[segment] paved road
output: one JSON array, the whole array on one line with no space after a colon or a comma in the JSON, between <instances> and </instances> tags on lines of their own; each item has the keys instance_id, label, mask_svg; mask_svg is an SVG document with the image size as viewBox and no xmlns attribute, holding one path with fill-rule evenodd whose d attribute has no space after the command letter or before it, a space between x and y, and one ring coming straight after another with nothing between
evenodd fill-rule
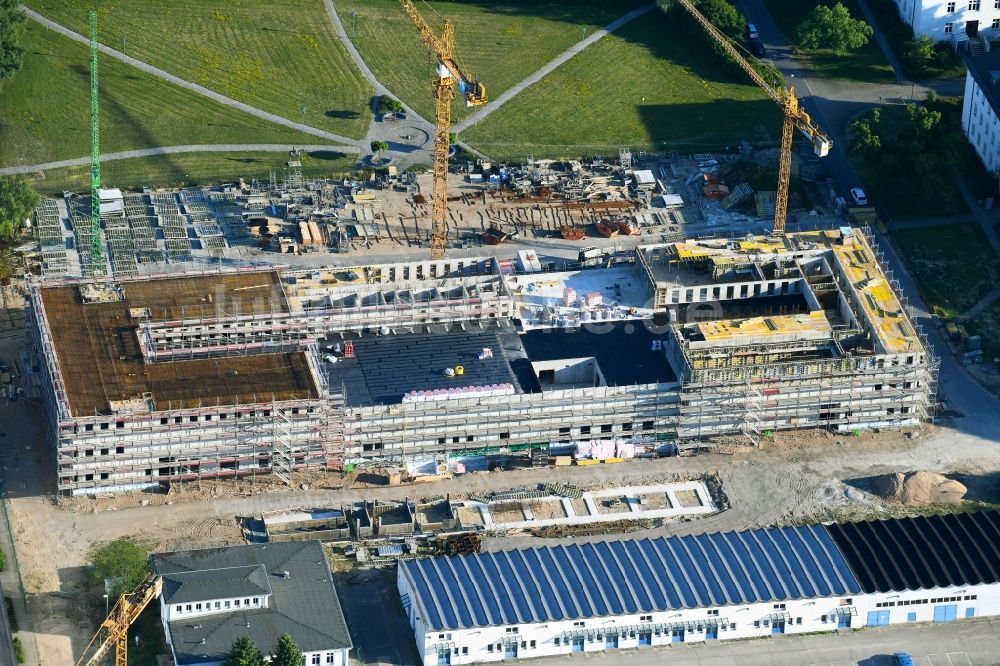
<instances>
[{"instance_id":1,"label":"paved road","mask_svg":"<svg viewBox=\"0 0 1000 666\"><path fill-rule=\"evenodd\" d=\"M325 151L349 153L359 153L359 147L355 145L318 145L266 144L190 144L184 145L159 147L101 154L101 162L161 155L189 153L270 152L286 152L296 148L306 151ZM30 173L59 168L86 165L90 163L90 156L69 159L33 165L17 166L0 168L0 176Z\"/></svg>"},{"instance_id":2,"label":"paved road","mask_svg":"<svg viewBox=\"0 0 1000 666\"><path fill-rule=\"evenodd\" d=\"M267 121L335 142L357 146L361 145L360 141L296 122L262 110L218 93L198 84L183 79L104 45L99 44L98 48L102 53L164 80L198 94L202 95L231 108L236 109ZM81 43L89 44L89 38L73 31L49 19L21 4L20 9L31 19L52 30Z\"/></svg>"},{"instance_id":3,"label":"paved road","mask_svg":"<svg viewBox=\"0 0 1000 666\"><path fill-rule=\"evenodd\" d=\"M610 23L602 29L598 30L570 47L530 75L502 93L497 98L478 110L466 119L454 126L454 132L460 132L476 124L518 94L550 73L559 66L589 46L615 30L656 8L658 3L653 2L635 9Z\"/></svg>"},{"instance_id":4,"label":"paved road","mask_svg":"<svg viewBox=\"0 0 1000 666\"><path fill-rule=\"evenodd\" d=\"M0 596L10 596L18 625L26 665L38 664L37 650L34 640L35 634L31 632L34 624L25 604L16 567L15 552L4 511L0 511L0 544L5 556L6 568L0 575L3 585ZM5 606L0 598L0 605L4 605L0 615L0 664L13 666L17 662L8 656L9 651L14 650ZM1 415L11 403L0 404ZM6 503L7 499L0 499L0 502Z\"/></svg>"}]
</instances>

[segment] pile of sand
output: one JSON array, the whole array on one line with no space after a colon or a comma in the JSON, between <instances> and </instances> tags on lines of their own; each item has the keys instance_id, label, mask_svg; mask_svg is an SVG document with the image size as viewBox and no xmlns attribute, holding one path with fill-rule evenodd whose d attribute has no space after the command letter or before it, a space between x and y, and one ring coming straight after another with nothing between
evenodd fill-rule
<instances>
[{"instance_id":1,"label":"pile of sand","mask_svg":"<svg viewBox=\"0 0 1000 666\"><path fill-rule=\"evenodd\" d=\"M908 506L914 506L934 504L959 504L968 490L963 484L940 474L928 471L914 471L916 472L890 474L878 477L874 481L873 492L884 499L896 501Z\"/></svg>"}]
</instances>

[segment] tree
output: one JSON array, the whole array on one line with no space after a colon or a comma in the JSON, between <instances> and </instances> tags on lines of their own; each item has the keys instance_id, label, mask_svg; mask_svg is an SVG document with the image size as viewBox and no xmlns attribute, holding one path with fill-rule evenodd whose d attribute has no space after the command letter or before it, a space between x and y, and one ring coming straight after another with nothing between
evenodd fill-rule
<instances>
[{"instance_id":1,"label":"tree","mask_svg":"<svg viewBox=\"0 0 1000 666\"><path fill-rule=\"evenodd\" d=\"M0 178L0 242L11 242L16 238L19 230L24 221L30 217L38 201L38 196L21 176L14 177Z\"/></svg>"},{"instance_id":2,"label":"tree","mask_svg":"<svg viewBox=\"0 0 1000 666\"><path fill-rule=\"evenodd\" d=\"M849 148L849 153L868 159L875 157L881 150L880 122L881 116L880 110L876 108L869 114L852 122L848 130Z\"/></svg>"},{"instance_id":3,"label":"tree","mask_svg":"<svg viewBox=\"0 0 1000 666\"><path fill-rule=\"evenodd\" d=\"M292 637L286 633L280 637L274 651L274 654L270 662L270 666L304 666L305 662L305 658L303 653L299 648Z\"/></svg>"},{"instance_id":4,"label":"tree","mask_svg":"<svg viewBox=\"0 0 1000 666\"><path fill-rule=\"evenodd\" d=\"M375 140L370 142L370 147L373 153L378 156L384 151L389 149L389 145L388 142Z\"/></svg>"},{"instance_id":5,"label":"tree","mask_svg":"<svg viewBox=\"0 0 1000 666\"><path fill-rule=\"evenodd\" d=\"M146 549L128 536L104 544L96 549L90 555L92 565L91 577L94 582L102 582L106 580L110 582L109 596L115 597L136 587L145 579L149 571Z\"/></svg>"},{"instance_id":6,"label":"tree","mask_svg":"<svg viewBox=\"0 0 1000 666\"><path fill-rule=\"evenodd\" d=\"M853 18L848 8L838 1L833 7L821 4L816 6L806 17L796 30L799 43L802 47L810 49L821 48L828 48L841 55L852 49L860 48L867 44L873 33L872 27L862 20Z\"/></svg>"},{"instance_id":7,"label":"tree","mask_svg":"<svg viewBox=\"0 0 1000 666\"><path fill-rule=\"evenodd\" d=\"M19 10L19 4L17 0L0 0L0 81L10 77L18 71L21 65L24 49L20 46L19 42L26 16Z\"/></svg>"},{"instance_id":8,"label":"tree","mask_svg":"<svg viewBox=\"0 0 1000 666\"><path fill-rule=\"evenodd\" d=\"M236 640L233 644L228 654L222 663L222 666L267 666L262 654L249 635L244 635Z\"/></svg>"},{"instance_id":9,"label":"tree","mask_svg":"<svg viewBox=\"0 0 1000 666\"><path fill-rule=\"evenodd\" d=\"M714 26L727 35L735 39L740 38L745 24L743 17L733 4L728 0L696 0L695 4L697 8Z\"/></svg>"}]
</instances>

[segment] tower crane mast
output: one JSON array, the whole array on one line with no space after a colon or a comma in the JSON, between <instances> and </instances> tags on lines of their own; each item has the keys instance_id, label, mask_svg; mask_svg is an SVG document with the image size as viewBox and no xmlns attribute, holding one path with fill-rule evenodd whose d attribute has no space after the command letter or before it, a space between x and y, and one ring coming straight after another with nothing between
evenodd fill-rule
<instances>
[{"instance_id":1,"label":"tower crane mast","mask_svg":"<svg viewBox=\"0 0 1000 666\"><path fill-rule=\"evenodd\" d=\"M815 124L807 112L801 108L792 85L787 90L770 84L735 47L727 36L716 27L688 0L676 0L701 26L709 35L745 72L772 100L782 107L784 118L782 133L773 233L778 236L784 236L786 223L791 169L793 129L799 129L810 141L817 156L824 157L828 154L832 146L832 140L819 126Z\"/></svg>"},{"instance_id":2,"label":"tower crane mast","mask_svg":"<svg viewBox=\"0 0 1000 666\"><path fill-rule=\"evenodd\" d=\"M160 596L162 589L162 578L151 573L134 591L122 595L85 649L80 659L76 662L76 666L98 666L111 651L115 649L115 666L128 666L128 630L149 603Z\"/></svg>"},{"instance_id":3,"label":"tower crane mast","mask_svg":"<svg viewBox=\"0 0 1000 666\"><path fill-rule=\"evenodd\" d=\"M416 26L423 41L430 47L437 59L436 77L434 82L435 118L432 206L431 258L437 259L445 257L448 217L447 211L448 189L448 154L450 145L449 134L451 123L451 104L455 94L453 86L457 84L460 92L465 95L467 106L480 106L487 103L487 94L484 85L463 72L454 57L454 31L451 22L445 19L442 34L438 37L411 0L400 0L404 10Z\"/></svg>"}]
</instances>

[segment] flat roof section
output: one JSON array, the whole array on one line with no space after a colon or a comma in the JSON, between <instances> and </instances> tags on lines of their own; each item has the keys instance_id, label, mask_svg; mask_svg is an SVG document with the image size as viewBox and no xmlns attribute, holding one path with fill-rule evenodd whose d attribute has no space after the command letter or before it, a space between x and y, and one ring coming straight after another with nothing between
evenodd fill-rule
<instances>
[{"instance_id":1,"label":"flat roof section","mask_svg":"<svg viewBox=\"0 0 1000 666\"><path fill-rule=\"evenodd\" d=\"M400 403L404 394L412 391L457 388L517 382L502 351L497 329L478 331L453 331L438 333L400 334L352 339L354 358L340 358L334 363L323 362L333 388L343 383L348 405L357 406ZM454 377L445 377L444 370L462 365L465 373ZM493 350L492 358L478 359L480 352L487 347Z\"/></svg>"},{"instance_id":2,"label":"flat roof section","mask_svg":"<svg viewBox=\"0 0 1000 666\"><path fill-rule=\"evenodd\" d=\"M821 340L830 338L832 334L832 327L823 311L815 311L804 314L724 320L697 323L696 327L707 342L728 346L732 344L751 344L760 340L772 340L776 341L788 339L809 340Z\"/></svg>"},{"instance_id":3,"label":"flat roof section","mask_svg":"<svg viewBox=\"0 0 1000 666\"><path fill-rule=\"evenodd\" d=\"M220 274L138 281L127 281L120 283L129 308L149 308L151 321L168 321L186 318L214 317L220 314L228 315L275 312L288 313L288 306L283 294L279 274L275 271L229 274Z\"/></svg>"},{"instance_id":4,"label":"flat roof section","mask_svg":"<svg viewBox=\"0 0 1000 666\"><path fill-rule=\"evenodd\" d=\"M241 402L318 398L319 394L303 352L251 355L145 364L136 333L138 320L131 317L127 301L83 303L77 286L42 288L41 296L65 386L70 412L75 417L112 414L111 402L131 400L150 393L157 410L176 409Z\"/></svg>"},{"instance_id":5,"label":"flat roof section","mask_svg":"<svg viewBox=\"0 0 1000 666\"><path fill-rule=\"evenodd\" d=\"M677 375L662 351L652 351L653 340L665 341L670 334L666 326L662 331L648 329L649 322L638 321L610 324L598 324L572 329L538 329L529 331L522 336L522 342L529 361L546 361L594 357L608 385L628 385L662 383L676 381Z\"/></svg>"}]
</instances>

